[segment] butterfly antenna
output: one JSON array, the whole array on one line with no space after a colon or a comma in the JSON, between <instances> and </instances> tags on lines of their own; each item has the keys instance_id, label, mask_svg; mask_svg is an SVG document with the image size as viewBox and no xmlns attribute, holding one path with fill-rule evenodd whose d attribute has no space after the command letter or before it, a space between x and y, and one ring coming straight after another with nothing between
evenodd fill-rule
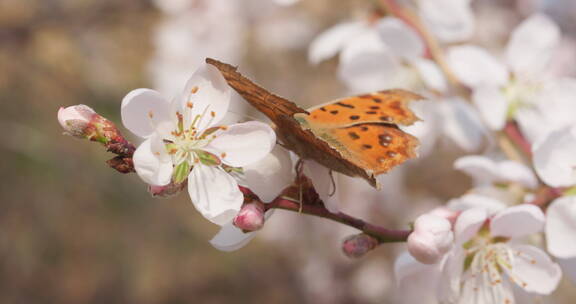
<instances>
[{"instance_id":1,"label":"butterfly antenna","mask_svg":"<svg viewBox=\"0 0 576 304\"><path fill-rule=\"evenodd\" d=\"M328 195L331 197L335 194L336 190L336 185L335 180L333 174L333 170L329 170L329 174L331 182L332 188L332 190L330 194Z\"/></svg>"}]
</instances>

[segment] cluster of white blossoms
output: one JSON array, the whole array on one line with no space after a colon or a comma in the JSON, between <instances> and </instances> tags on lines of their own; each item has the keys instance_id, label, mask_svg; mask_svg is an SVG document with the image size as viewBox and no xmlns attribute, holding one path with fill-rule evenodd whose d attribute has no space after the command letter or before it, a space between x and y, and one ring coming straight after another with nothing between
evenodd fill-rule
<instances>
[{"instance_id":1,"label":"cluster of white blossoms","mask_svg":"<svg viewBox=\"0 0 576 304\"><path fill-rule=\"evenodd\" d=\"M550 64L562 38L559 28L551 18L539 12L522 21L511 33L507 44L501 54L470 44L475 24L470 1L430 0L415 1L415 13L439 44L440 50L445 56L444 67L430 58L421 34L403 20L389 16L368 22L358 21L341 23L320 34L309 49L309 59L314 65L339 53L338 75L352 93L394 87L416 90L430 99L415 109L425 121L407 130L420 138L424 142L420 153L424 158L434 145L438 134L443 133L466 152L477 152L484 146L484 155L469 155L456 160L454 168L467 174L474 180L474 187L461 197L450 200L445 207L435 209L417 218L407 242L408 251L399 257L396 263L396 277L407 303L516 303L521 296L549 295L557 288L563 273L576 280L576 157L576 79L551 73ZM518 158L510 159L498 145L506 124L514 124L529 148L524 162ZM534 204L543 191L548 191L555 198L545 204ZM452 89L454 82L466 88L466 92Z\"/></svg>"},{"instance_id":2,"label":"cluster of white blossoms","mask_svg":"<svg viewBox=\"0 0 576 304\"><path fill-rule=\"evenodd\" d=\"M468 154L454 161L454 168L470 176L474 185L468 192L418 217L407 240L407 251L396 260L395 274L406 303L516 303L522 297L549 295L557 288L563 273L576 281L576 115L576 79L552 74L548 69L561 39L559 27L547 16L538 12L524 20L512 31L503 52L499 54L469 43L475 31L475 22L470 0L413 0L414 14L403 15L419 22L388 16L368 21L352 21L339 24L320 34L309 46L309 60L313 65L339 54L338 76L352 93L367 92L399 87L419 92L430 100L416 105L414 110L423 120L405 130L422 140L421 157L426 157L440 138L447 138ZM246 244L260 227L271 214L262 204L273 200L295 179L293 157L276 143L276 134L268 124L254 121L236 122L228 116L232 95L231 89L218 70L210 65L200 64L181 93L170 101L151 89L136 89L122 100L121 113L124 126L143 140L133 155L134 168L141 179L154 188L186 185L193 205L208 220L223 228L210 242L216 248L226 251L236 250ZM308 160L303 168L328 210L336 214L341 190L328 169ZM58 116L63 127L70 132L89 124L95 112L84 106L60 110ZM240 187L247 187L262 201L246 202ZM190 5L189 0L171 2L165 9L171 12ZM277 0L278 4L289 5L299 1ZM505 133L510 126L516 134ZM516 150L513 143L524 146ZM439 44L431 46L430 39Z\"/></svg>"}]
</instances>

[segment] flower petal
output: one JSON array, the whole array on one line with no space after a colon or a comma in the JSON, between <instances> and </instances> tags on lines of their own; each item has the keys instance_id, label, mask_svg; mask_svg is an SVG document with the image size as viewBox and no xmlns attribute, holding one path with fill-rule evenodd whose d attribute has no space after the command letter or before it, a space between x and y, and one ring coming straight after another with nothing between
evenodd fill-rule
<instances>
[{"instance_id":1,"label":"flower petal","mask_svg":"<svg viewBox=\"0 0 576 304\"><path fill-rule=\"evenodd\" d=\"M545 230L546 234L548 252L558 258L576 258L576 243L573 238L576 234L576 197L572 196L568 196L559 198L553 201L547 209Z\"/></svg>"},{"instance_id":2,"label":"flower petal","mask_svg":"<svg viewBox=\"0 0 576 304\"><path fill-rule=\"evenodd\" d=\"M531 169L525 165L519 162L511 160L505 160L497 163L497 170L499 177L500 181L516 182L528 188L535 189L538 185L538 181L535 175Z\"/></svg>"},{"instance_id":3,"label":"flower petal","mask_svg":"<svg viewBox=\"0 0 576 304\"><path fill-rule=\"evenodd\" d=\"M450 48L448 52L447 60L454 73L463 83L472 88L480 86L500 86L506 84L508 80L508 72L505 66L501 64L498 60L488 53L485 49L471 45L464 45Z\"/></svg>"},{"instance_id":4,"label":"flower petal","mask_svg":"<svg viewBox=\"0 0 576 304\"><path fill-rule=\"evenodd\" d=\"M502 91L497 86L481 86L474 89L472 99L489 128L493 130L500 130L503 128L506 121L509 104Z\"/></svg>"},{"instance_id":5,"label":"flower petal","mask_svg":"<svg viewBox=\"0 0 576 304\"><path fill-rule=\"evenodd\" d=\"M447 81L442 71L436 63L428 59L422 59L418 58L411 61L412 65L417 69L423 82L429 88L441 92L445 92L447 89Z\"/></svg>"},{"instance_id":6,"label":"flower petal","mask_svg":"<svg viewBox=\"0 0 576 304\"><path fill-rule=\"evenodd\" d=\"M500 212L493 217L490 222L490 230L492 235L512 238L516 238L536 233L542 231L545 221L545 216L539 207L529 204L523 204L507 208Z\"/></svg>"},{"instance_id":7,"label":"flower petal","mask_svg":"<svg viewBox=\"0 0 576 304\"><path fill-rule=\"evenodd\" d=\"M496 173L496 166L495 162L491 159L487 157L479 155L469 155L461 157L454 162L454 168L462 171L472 177L477 184L483 184L490 183L497 178Z\"/></svg>"},{"instance_id":8,"label":"flower petal","mask_svg":"<svg viewBox=\"0 0 576 304\"><path fill-rule=\"evenodd\" d=\"M150 185L163 186L170 183L173 170L173 165L164 148L162 143L158 137L154 136L145 140L134 152L133 159L135 169L140 178Z\"/></svg>"},{"instance_id":9,"label":"flower petal","mask_svg":"<svg viewBox=\"0 0 576 304\"><path fill-rule=\"evenodd\" d=\"M379 20L376 26L381 39L395 56L403 57L408 60L418 58L423 55L425 50L423 42L418 34L401 20L393 17L386 17Z\"/></svg>"},{"instance_id":10,"label":"flower petal","mask_svg":"<svg viewBox=\"0 0 576 304\"><path fill-rule=\"evenodd\" d=\"M244 198L242 193L239 189L236 180L229 174L217 167L201 165L195 165L188 178L188 189L191 200L197 210L208 220L218 225L222 226L231 222L241 208Z\"/></svg>"},{"instance_id":11,"label":"flower petal","mask_svg":"<svg viewBox=\"0 0 576 304\"><path fill-rule=\"evenodd\" d=\"M335 213L339 211L339 203L338 186L336 182L337 173L330 174L330 170L323 166L312 160L306 160L304 164L304 174L310 178L318 194L324 203L325 206L330 212Z\"/></svg>"},{"instance_id":12,"label":"flower petal","mask_svg":"<svg viewBox=\"0 0 576 304\"><path fill-rule=\"evenodd\" d=\"M483 208L474 208L465 211L461 213L459 217L458 217L454 226L455 242L460 245L463 244L469 240L475 235L476 235L487 219L488 217L487 211Z\"/></svg>"},{"instance_id":13,"label":"flower petal","mask_svg":"<svg viewBox=\"0 0 576 304\"><path fill-rule=\"evenodd\" d=\"M471 8L470 1L466 0L418 0L420 15L431 30L439 39L445 42L456 42L469 39L474 31L474 17Z\"/></svg>"},{"instance_id":14,"label":"flower petal","mask_svg":"<svg viewBox=\"0 0 576 304\"><path fill-rule=\"evenodd\" d=\"M317 64L334 56L341 51L345 44L349 42L360 33L366 30L367 28L366 24L359 22L344 22L334 26L317 36L311 44L308 53L309 61L314 64Z\"/></svg>"},{"instance_id":15,"label":"flower petal","mask_svg":"<svg viewBox=\"0 0 576 304\"><path fill-rule=\"evenodd\" d=\"M480 119L478 114L475 109L463 100L459 98L453 98L439 104L439 111L441 111L442 119L442 128L445 134L461 148L466 151L473 151L478 149L482 143L486 130Z\"/></svg>"},{"instance_id":16,"label":"flower petal","mask_svg":"<svg viewBox=\"0 0 576 304\"><path fill-rule=\"evenodd\" d=\"M576 168L576 126L555 131L551 133L542 140L534 144L533 149L533 161L534 167L538 175L547 185L555 187L571 186L576 184L576 172L574 168Z\"/></svg>"},{"instance_id":17,"label":"flower petal","mask_svg":"<svg viewBox=\"0 0 576 304\"><path fill-rule=\"evenodd\" d=\"M237 250L243 247L251 241L254 238L256 234L253 232L244 233L244 232L236 227L232 223L228 223L230 224L223 225L218 233L210 240L210 244L218 250L228 252Z\"/></svg>"},{"instance_id":18,"label":"flower petal","mask_svg":"<svg viewBox=\"0 0 576 304\"><path fill-rule=\"evenodd\" d=\"M460 246L454 248L448 254L442 267L442 274L439 281L438 296L439 300L443 303L459 303L457 301L461 292L461 278L463 273L466 254Z\"/></svg>"},{"instance_id":19,"label":"flower petal","mask_svg":"<svg viewBox=\"0 0 576 304\"><path fill-rule=\"evenodd\" d=\"M169 120L170 110L169 102L160 95L157 91L141 88L132 91L126 95L122 101L121 108L121 115L124 126L133 133L143 138L150 136L153 132L158 124Z\"/></svg>"},{"instance_id":20,"label":"flower petal","mask_svg":"<svg viewBox=\"0 0 576 304\"><path fill-rule=\"evenodd\" d=\"M347 45L343 50L340 57L340 63L338 67L338 76L349 88L355 92L366 91L375 91L393 87L399 83L399 79L403 76L400 61L386 46L381 40L376 31L370 31L354 39L354 43Z\"/></svg>"},{"instance_id":21,"label":"flower petal","mask_svg":"<svg viewBox=\"0 0 576 304\"><path fill-rule=\"evenodd\" d=\"M200 118L196 123L196 129L203 130L211 126L217 125L227 113L230 105L231 95L231 89L217 68L208 64L202 64L193 74L187 82L183 91L173 103L173 115L177 112L183 114L185 128L191 125L199 114Z\"/></svg>"},{"instance_id":22,"label":"flower petal","mask_svg":"<svg viewBox=\"0 0 576 304\"><path fill-rule=\"evenodd\" d=\"M271 201L275 198L287 187L293 182L295 175L292 169L292 162L289 154L285 149L277 144L272 151L264 158L259 161L243 167L243 173L240 178L239 183L253 191L262 201L267 202Z\"/></svg>"},{"instance_id":23,"label":"flower petal","mask_svg":"<svg viewBox=\"0 0 576 304\"><path fill-rule=\"evenodd\" d=\"M264 158L273 149L276 139L275 134L271 127L267 124L255 121L249 121L228 126L226 130L217 134L216 138L210 142L206 149L212 151L218 151L219 155L224 153L222 160L225 164L236 167L242 167L253 163Z\"/></svg>"},{"instance_id":24,"label":"flower petal","mask_svg":"<svg viewBox=\"0 0 576 304\"><path fill-rule=\"evenodd\" d=\"M507 61L515 73L522 75L538 76L550 61L554 49L558 46L560 39L560 31L557 25L548 17L542 14L535 14L520 24L513 32L507 47L506 56Z\"/></svg>"},{"instance_id":25,"label":"flower petal","mask_svg":"<svg viewBox=\"0 0 576 304\"><path fill-rule=\"evenodd\" d=\"M526 291L544 295L550 294L556 289L562 276L562 273L559 265L553 262L545 252L538 248L530 245L514 244L509 245L514 251L514 258L512 262L511 268L503 267L507 274L522 288Z\"/></svg>"},{"instance_id":26,"label":"flower petal","mask_svg":"<svg viewBox=\"0 0 576 304\"><path fill-rule=\"evenodd\" d=\"M427 265L419 263L408 253L404 251L396 260L394 264L394 269L395 279L398 285L399 301L392 301L395 303L403 303L407 304L418 303L436 303L435 299L439 280L441 274L440 263L432 265Z\"/></svg>"},{"instance_id":27,"label":"flower petal","mask_svg":"<svg viewBox=\"0 0 576 304\"><path fill-rule=\"evenodd\" d=\"M502 203L502 201L494 197L483 194L474 193L470 193L462 196L462 197L450 200L447 205L451 209L457 211L463 211L474 208L481 208L487 211L488 215L494 214L506 208L506 205Z\"/></svg>"}]
</instances>

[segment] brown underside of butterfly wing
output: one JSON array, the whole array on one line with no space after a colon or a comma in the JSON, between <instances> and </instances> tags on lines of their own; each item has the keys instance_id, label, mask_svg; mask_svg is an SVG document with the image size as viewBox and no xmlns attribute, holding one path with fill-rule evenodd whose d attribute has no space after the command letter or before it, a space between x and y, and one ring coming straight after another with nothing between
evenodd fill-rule
<instances>
[{"instance_id":1,"label":"brown underside of butterfly wing","mask_svg":"<svg viewBox=\"0 0 576 304\"><path fill-rule=\"evenodd\" d=\"M382 123L406 125L410 125L420 119L410 110L408 106L410 102L423 99L422 96L400 89L393 89L341 99L314 109L310 113L307 119L313 127L320 128L342 127L362 123Z\"/></svg>"},{"instance_id":2,"label":"brown underside of butterfly wing","mask_svg":"<svg viewBox=\"0 0 576 304\"><path fill-rule=\"evenodd\" d=\"M371 124L360 124L344 128L330 129L326 129L324 134L320 136L326 140L326 141L358 166L370 171L376 175L388 172L391 169L409 159L416 157L416 148L419 144L418 139L406 133L399 129L394 125L370 123Z\"/></svg>"},{"instance_id":3,"label":"brown underside of butterfly wing","mask_svg":"<svg viewBox=\"0 0 576 304\"><path fill-rule=\"evenodd\" d=\"M303 129L298 121L293 118L296 113L309 113L292 102L269 92L256 84L236 71L236 68L228 64L210 58L206 58L206 63L210 64L219 69L229 85L248 101L252 105L261 112L271 119L276 126L276 132L280 141L282 141L286 147L294 152L304 159L312 159L326 167L349 176L356 176L364 178L372 186L377 187L377 182L374 176L341 155L340 152L331 147L323 140L317 137L309 130Z\"/></svg>"}]
</instances>

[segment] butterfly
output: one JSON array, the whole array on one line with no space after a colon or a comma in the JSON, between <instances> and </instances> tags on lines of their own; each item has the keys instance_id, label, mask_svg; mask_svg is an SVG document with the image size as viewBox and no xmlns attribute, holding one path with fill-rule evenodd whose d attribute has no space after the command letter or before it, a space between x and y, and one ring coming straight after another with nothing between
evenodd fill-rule
<instances>
[{"instance_id":1,"label":"butterfly","mask_svg":"<svg viewBox=\"0 0 576 304\"><path fill-rule=\"evenodd\" d=\"M361 177L374 187L380 188L375 176L386 172L407 160L416 157L416 149L419 143L417 138L402 131L397 125L410 125L420 119L409 108L409 102L423 99L423 97L408 91L399 89L389 90L340 99L314 108L307 111L299 107L295 103L271 93L237 72L235 67L207 57L206 62L218 68L230 86L234 89L275 124L278 137L286 147L296 153L303 159L312 159L330 169L347 175Z\"/></svg>"}]
</instances>

